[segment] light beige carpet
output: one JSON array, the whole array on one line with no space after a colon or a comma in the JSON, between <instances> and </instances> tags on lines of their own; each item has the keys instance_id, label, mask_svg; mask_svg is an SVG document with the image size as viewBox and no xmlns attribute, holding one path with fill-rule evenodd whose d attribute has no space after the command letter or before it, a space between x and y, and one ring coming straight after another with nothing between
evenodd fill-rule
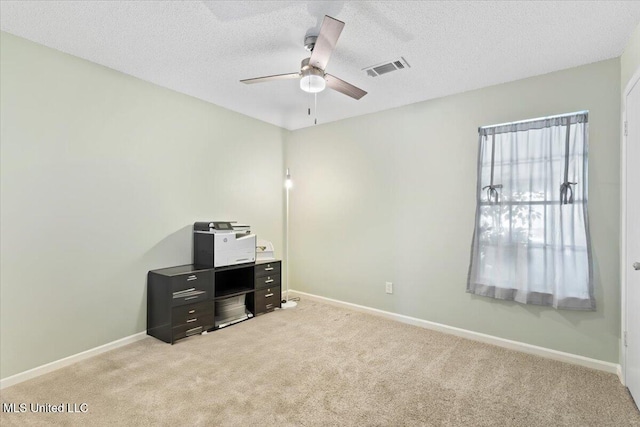
<instances>
[{"instance_id":1,"label":"light beige carpet","mask_svg":"<svg viewBox=\"0 0 640 427\"><path fill-rule=\"evenodd\" d=\"M314 426L640 426L640 415L627 391L614 375L511 351L304 299L295 309L277 311L207 335L189 338L173 346L150 338L3 390L0 394L1 403L87 404L88 413L43 413L1 414L0 423L4 427L12 425L97 425Z\"/></svg>"}]
</instances>

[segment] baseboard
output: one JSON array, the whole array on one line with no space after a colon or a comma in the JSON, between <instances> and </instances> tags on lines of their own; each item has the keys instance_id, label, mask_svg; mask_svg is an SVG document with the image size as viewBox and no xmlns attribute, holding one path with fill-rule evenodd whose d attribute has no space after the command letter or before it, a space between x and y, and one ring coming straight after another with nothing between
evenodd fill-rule
<instances>
[{"instance_id":1,"label":"baseboard","mask_svg":"<svg viewBox=\"0 0 640 427\"><path fill-rule=\"evenodd\" d=\"M146 331L144 331L82 352L23 372L16 374L0 380L0 390L8 387L59 369L98 355L105 352L136 342L141 340L147 337Z\"/></svg>"},{"instance_id":2,"label":"baseboard","mask_svg":"<svg viewBox=\"0 0 640 427\"><path fill-rule=\"evenodd\" d=\"M624 384L621 368L619 364L599 360L564 352L520 342L497 337L468 330L386 311L355 304L294 290L289 291L299 296L304 296L312 300L317 300L367 313L376 315L400 322L465 338L472 340L490 344L505 348L539 356L546 358L582 366L610 373L617 374L623 384Z\"/></svg>"},{"instance_id":3,"label":"baseboard","mask_svg":"<svg viewBox=\"0 0 640 427\"><path fill-rule=\"evenodd\" d=\"M626 384L623 371L622 369L622 365L618 364L617 366L616 373L621 383L621 384L626 386Z\"/></svg>"}]
</instances>

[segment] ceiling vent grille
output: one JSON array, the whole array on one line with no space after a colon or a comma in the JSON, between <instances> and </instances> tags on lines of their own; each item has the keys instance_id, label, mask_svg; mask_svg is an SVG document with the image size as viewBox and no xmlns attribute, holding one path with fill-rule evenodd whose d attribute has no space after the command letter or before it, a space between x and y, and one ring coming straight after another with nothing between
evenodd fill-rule
<instances>
[{"instance_id":1,"label":"ceiling vent grille","mask_svg":"<svg viewBox=\"0 0 640 427\"><path fill-rule=\"evenodd\" d=\"M391 61L370 66L363 69L367 75L371 77L375 77L395 71L400 70L407 68L410 68L410 66L404 58L400 57L399 59Z\"/></svg>"}]
</instances>

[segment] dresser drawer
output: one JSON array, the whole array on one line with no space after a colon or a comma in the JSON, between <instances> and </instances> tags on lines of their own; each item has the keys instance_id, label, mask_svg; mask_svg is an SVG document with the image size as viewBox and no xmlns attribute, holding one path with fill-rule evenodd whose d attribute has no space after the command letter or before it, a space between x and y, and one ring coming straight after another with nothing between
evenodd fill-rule
<instances>
[{"instance_id":1,"label":"dresser drawer","mask_svg":"<svg viewBox=\"0 0 640 427\"><path fill-rule=\"evenodd\" d=\"M261 314L272 311L276 308L281 307L281 286L276 286L255 291L255 315Z\"/></svg>"},{"instance_id":2,"label":"dresser drawer","mask_svg":"<svg viewBox=\"0 0 640 427\"><path fill-rule=\"evenodd\" d=\"M172 292L177 292L184 291L191 288L200 288L210 290L212 286L212 272L208 270L200 271L185 273L186 274L175 275L170 278Z\"/></svg>"},{"instance_id":3,"label":"dresser drawer","mask_svg":"<svg viewBox=\"0 0 640 427\"><path fill-rule=\"evenodd\" d=\"M254 268L256 278L269 275L280 274L281 268L281 261L275 261L266 263L256 264Z\"/></svg>"},{"instance_id":4,"label":"dresser drawer","mask_svg":"<svg viewBox=\"0 0 640 427\"><path fill-rule=\"evenodd\" d=\"M207 300L212 297L212 273L209 271L197 271L171 277L172 301L172 306L177 306L194 303Z\"/></svg>"},{"instance_id":5,"label":"dresser drawer","mask_svg":"<svg viewBox=\"0 0 640 427\"><path fill-rule=\"evenodd\" d=\"M280 286L281 284L280 273L277 274L264 276L262 277L257 277L255 280L255 289L259 289L267 287L271 287Z\"/></svg>"},{"instance_id":6,"label":"dresser drawer","mask_svg":"<svg viewBox=\"0 0 640 427\"><path fill-rule=\"evenodd\" d=\"M173 327L172 332L173 341L189 336L193 335L197 335L213 327L214 323L214 317L212 311L211 313L188 320L188 323L186 323Z\"/></svg>"},{"instance_id":7,"label":"dresser drawer","mask_svg":"<svg viewBox=\"0 0 640 427\"><path fill-rule=\"evenodd\" d=\"M206 315L213 314L214 310L214 303L211 301L206 301L201 303L185 305L173 308L172 311L172 321L173 325L187 324L187 320Z\"/></svg>"}]
</instances>

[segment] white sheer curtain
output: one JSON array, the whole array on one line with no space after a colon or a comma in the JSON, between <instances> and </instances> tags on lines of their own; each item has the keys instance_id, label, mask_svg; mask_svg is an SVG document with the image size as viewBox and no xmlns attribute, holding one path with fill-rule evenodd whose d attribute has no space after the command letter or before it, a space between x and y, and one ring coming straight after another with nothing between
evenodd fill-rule
<instances>
[{"instance_id":1,"label":"white sheer curtain","mask_svg":"<svg viewBox=\"0 0 640 427\"><path fill-rule=\"evenodd\" d=\"M593 293L591 252L587 217L587 179L588 113L570 115L484 128L479 129L478 179L476 219L467 287L468 293L529 304L549 305L556 308L586 310L596 309Z\"/></svg>"}]
</instances>

